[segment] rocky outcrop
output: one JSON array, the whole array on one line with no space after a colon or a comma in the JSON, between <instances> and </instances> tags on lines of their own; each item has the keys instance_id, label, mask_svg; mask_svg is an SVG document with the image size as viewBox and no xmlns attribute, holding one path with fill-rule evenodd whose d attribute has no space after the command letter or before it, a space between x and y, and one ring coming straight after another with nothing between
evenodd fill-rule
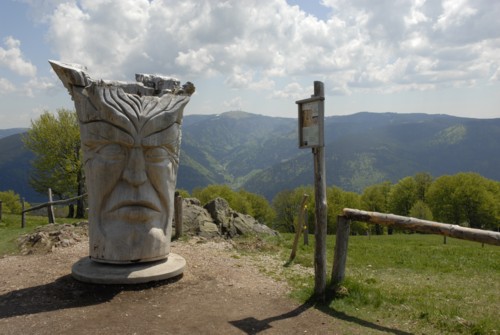
<instances>
[{"instance_id":1,"label":"rocky outcrop","mask_svg":"<svg viewBox=\"0 0 500 335\"><path fill-rule=\"evenodd\" d=\"M24 255L33 254L42 254L53 251L55 248L64 247L69 247L82 240L86 239L88 236L88 222L81 222L74 224L50 224L38 227L33 233L22 235L17 240L20 251L20 253Z\"/></svg>"},{"instance_id":2,"label":"rocky outcrop","mask_svg":"<svg viewBox=\"0 0 500 335\"><path fill-rule=\"evenodd\" d=\"M239 235L256 234L265 234L276 235L277 232L260 223L252 216L240 213L232 209L226 200L221 198L216 198L202 207L198 199L191 198L183 199L183 232L192 235L199 235L205 237L213 237L217 236L232 237Z\"/></svg>"}]
</instances>

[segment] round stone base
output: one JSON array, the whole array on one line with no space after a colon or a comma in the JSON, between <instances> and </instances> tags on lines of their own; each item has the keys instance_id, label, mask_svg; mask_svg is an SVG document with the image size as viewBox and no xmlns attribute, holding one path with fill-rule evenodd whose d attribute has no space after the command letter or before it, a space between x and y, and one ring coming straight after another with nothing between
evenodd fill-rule
<instances>
[{"instance_id":1,"label":"round stone base","mask_svg":"<svg viewBox=\"0 0 500 335\"><path fill-rule=\"evenodd\" d=\"M76 279L83 282L98 284L137 284L168 279L182 274L186 263L185 259L178 254L170 253L167 259L153 262L138 263L132 264L113 264L101 263L93 261L88 257L82 258L72 266L72 276Z\"/></svg>"}]
</instances>

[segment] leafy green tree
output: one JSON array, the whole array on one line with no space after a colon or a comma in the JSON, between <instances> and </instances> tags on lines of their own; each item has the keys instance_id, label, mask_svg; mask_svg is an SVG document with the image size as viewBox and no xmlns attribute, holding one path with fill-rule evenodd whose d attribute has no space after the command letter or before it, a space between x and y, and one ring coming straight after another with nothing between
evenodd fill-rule
<instances>
[{"instance_id":1,"label":"leafy green tree","mask_svg":"<svg viewBox=\"0 0 500 335\"><path fill-rule=\"evenodd\" d=\"M419 173L418 173L413 177L415 181L416 185L416 193L417 199L423 201L424 203L426 199L426 195L429 188L433 181L433 178L429 173L421 172Z\"/></svg>"},{"instance_id":2,"label":"leafy green tree","mask_svg":"<svg viewBox=\"0 0 500 335\"><path fill-rule=\"evenodd\" d=\"M391 190L392 184L387 181L382 183L370 186L366 188L361 196L361 209L369 211L373 211L378 212L385 213L389 211L389 195ZM374 224L374 231L376 235L383 235L383 227L379 224Z\"/></svg>"},{"instance_id":3,"label":"leafy green tree","mask_svg":"<svg viewBox=\"0 0 500 335\"><path fill-rule=\"evenodd\" d=\"M228 203L232 209L244 214L250 214L250 208L248 204L245 200L241 198L236 191L232 190L229 186L225 185L217 185L213 184L215 185L210 185L204 188L195 188L192 193L195 198L199 199L202 204L204 205L218 197L225 199Z\"/></svg>"},{"instance_id":4,"label":"leafy green tree","mask_svg":"<svg viewBox=\"0 0 500 335\"><path fill-rule=\"evenodd\" d=\"M189 192L187 190L181 189L177 189L176 192L178 192L181 197L184 198L189 198L190 196Z\"/></svg>"},{"instance_id":5,"label":"leafy green tree","mask_svg":"<svg viewBox=\"0 0 500 335\"><path fill-rule=\"evenodd\" d=\"M459 225L462 219L462 211L461 206L455 193L458 187L457 182L459 181L454 176L445 175L436 179L429 188L427 195L427 202L432 211L434 219L441 222Z\"/></svg>"},{"instance_id":6,"label":"leafy green tree","mask_svg":"<svg viewBox=\"0 0 500 335\"><path fill-rule=\"evenodd\" d=\"M421 200L417 200L410 210L409 215L411 217L417 218L419 219L432 221L433 217L432 212L428 205L423 201Z\"/></svg>"},{"instance_id":7,"label":"leafy green tree","mask_svg":"<svg viewBox=\"0 0 500 335\"><path fill-rule=\"evenodd\" d=\"M274 211L267 200L262 196L242 190L238 190L238 194L246 200L251 210L249 214L253 216L257 220L262 223L267 225L271 225L274 220L276 215Z\"/></svg>"},{"instance_id":8,"label":"leafy green tree","mask_svg":"<svg viewBox=\"0 0 500 335\"><path fill-rule=\"evenodd\" d=\"M210 185L204 188L197 188L193 190L193 196L199 199L202 204L205 204L218 197L225 199L231 208L241 213L250 215L260 222L270 225L275 215L273 210L267 200L263 197L243 190L235 191L226 185Z\"/></svg>"},{"instance_id":9,"label":"leafy green tree","mask_svg":"<svg viewBox=\"0 0 500 335\"><path fill-rule=\"evenodd\" d=\"M467 225L473 228L482 228L493 229L497 228L500 222L500 206L498 205L500 198L500 183L483 177L475 173L460 173L453 176L443 176L436 179L429 189L427 198L430 207L436 220L447 223Z\"/></svg>"},{"instance_id":10,"label":"leafy green tree","mask_svg":"<svg viewBox=\"0 0 500 335\"><path fill-rule=\"evenodd\" d=\"M34 172L30 179L30 183L35 190L40 193L46 194L48 188L51 188L53 193L57 198L61 199L68 197L81 196L84 192L84 181L79 130L78 122L76 113L65 109L59 109L56 116L46 111L36 120L31 122L31 128L23 138L26 147L35 153L36 157L33 163ZM83 198L77 201L77 217L83 218L85 213Z\"/></svg>"},{"instance_id":11,"label":"leafy green tree","mask_svg":"<svg viewBox=\"0 0 500 335\"><path fill-rule=\"evenodd\" d=\"M410 210L418 199L417 187L417 183L413 177L405 177L392 187L389 196L388 203L389 211L395 214L406 216L408 215Z\"/></svg>"},{"instance_id":12,"label":"leafy green tree","mask_svg":"<svg viewBox=\"0 0 500 335\"><path fill-rule=\"evenodd\" d=\"M312 187L300 187L293 190L285 190L278 193L272 200L272 206L276 214L276 218L274 222L274 229L286 232L295 232L295 228L298 217L299 209L300 204L303 198L304 194L308 194L309 198L307 204L307 216L309 220L308 225L310 234L313 230L314 224L310 222L314 222L314 201L313 197L314 191Z\"/></svg>"},{"instance_id":13,"label":"leafy green tree","mask_svg":"<svg viewBox=\"0 0 500 335\"><path fill-rule=\"evenodd\" d=\"M16 193L12 190L8 190L6 191L0 192L0 201L2 201L2 210L4 213L21 214L22 208L22 207L19 194ZM27 203L25 203L26 208L28 207Z\"/></svg>"},{"instance_id":14,"label":"leafy green tree","mask_svg":"<svg viewBox=\"0 0 500 335\"><path fill-rule=\"evenodd\" d=\"M497 214L496 212L498 207L495 200L497 196L490 190L494 189L491 184L496 182L487 179L475 173L461 173L455 176L458 180L456 194L463 210L463 217L470 227L483 229L486 228L492 228L496 220Z\"/></svg>"}]
</instances>

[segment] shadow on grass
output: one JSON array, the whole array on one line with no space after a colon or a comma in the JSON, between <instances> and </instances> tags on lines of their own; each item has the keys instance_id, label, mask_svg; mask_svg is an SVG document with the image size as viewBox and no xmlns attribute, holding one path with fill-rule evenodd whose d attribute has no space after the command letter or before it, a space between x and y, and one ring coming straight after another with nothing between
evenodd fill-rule
<instances>
[{"instance_id":1,"label":"shadow on grass","mask_svg":"<svg viewBox=\"0 0 500 335\"><path fill-rule=\"evenodd\" d=\"M309 298L306 302L289 312L261 320L258 320L253 317L249 317L244 319L228 322L235 327L243 331L248 335L257 334L268 329L272 328L271 322L278 321L295 317L309 309L313 308L335 318L348 322L356 324L362 327L391 334L402 335L413 335L410 333L396 329L387 327L349 315L343 312L337 311L329 307L334 298L330 297L324 302L319 302L313 298ZM359 333L363 333L361 329Z\"/></svg>"},{"instance_id":2,"label":"shadow on grass","mask_svg":"<svg viewBox=\"0 0 500 335\"><path fill-rule=\"evenodd\" d=\"M28 315L59 310L89 306L101 304L110 301L119 293L125 291L138 291L157 287L178 281L182 275L166 280L142 284L126 285L104 285L84 283L76 280L70 275L66 275L48 284L31 287L13 291L0 295L0 319L16 316Z\"/></svg>"}]
</instances>

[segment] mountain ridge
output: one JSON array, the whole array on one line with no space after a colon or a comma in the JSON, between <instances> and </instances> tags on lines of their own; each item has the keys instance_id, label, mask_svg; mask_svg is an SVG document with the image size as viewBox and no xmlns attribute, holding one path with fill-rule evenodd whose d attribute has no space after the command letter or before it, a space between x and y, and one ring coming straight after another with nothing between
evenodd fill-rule
<instances>
[{"instance_id":1,"label":"mountain ridge","mask_svg":"<svg viewBox=\"0 0 500 335\"><path fill-rule=\"evenodd\" d=\"M348 191L361 192L366 186L385 181L397 182L401 178L420 172L427 172L435 177L462 172L476 172L487 178L500 181L500 118L490 119L463 118L449 115L381 113L360 112L352 115L325 117L325 158L327 184L338 186ZM184 116L179 173L177 187L188 191L211 184L227 184L234 188L242 187L248 191L263 195L270 200L281 190L313 184L312 151L298 148L298 123L295 118L273 117L239 111L233 111L220 114L206 115L188 115ZM34 195L24 195L29 187L25 171L21 179L17 165L29 170L29 161L35 156L23 147L19 134L1 137L6 130L0 131L0 191L12 188L29 200Z\"/></svg>"}]
</instances>

